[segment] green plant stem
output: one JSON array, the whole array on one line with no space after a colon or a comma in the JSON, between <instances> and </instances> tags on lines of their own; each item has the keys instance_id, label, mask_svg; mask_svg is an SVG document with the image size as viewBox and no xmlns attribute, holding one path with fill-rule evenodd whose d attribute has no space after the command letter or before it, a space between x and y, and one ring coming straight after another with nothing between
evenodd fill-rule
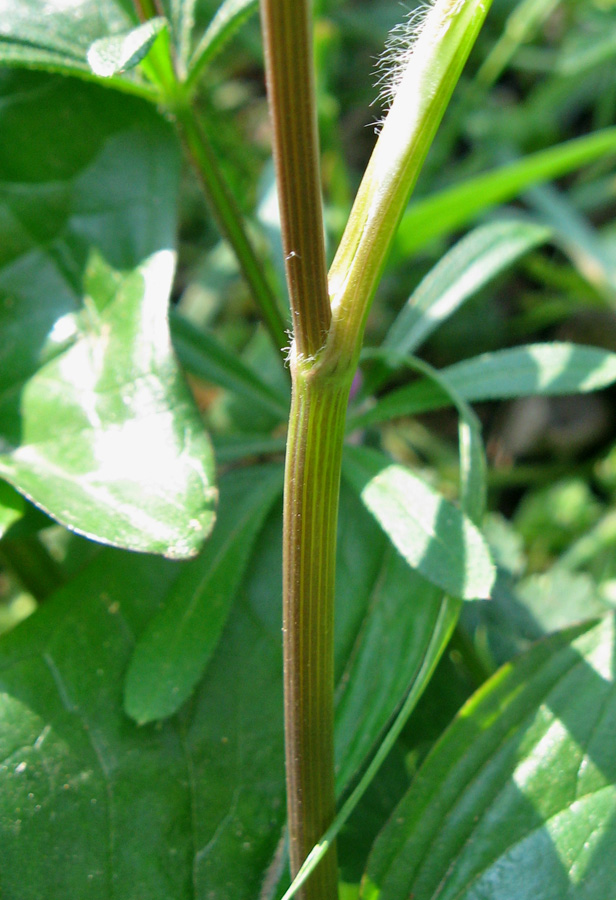
<instances>
[{"instance_id":1,"label":"green plant stem","mask_svg":"<svg viewBox=\"0 0 616 900\"><path fill-rule=\"evenodd\" d=\"M298 354L303 357L314 357L324 344L331 320L327 281L320 175L319 150L313 65L311 5L307 0L261 0L261 14L265 53L267 87L273 131L273 144L281 222L282 238L293 323L294 338Z\"/></svg>"},{"instance_id":2,"label":"green plant stem","mask_svg":"<svg viewBox=\"0 0 616 900\"><path fill-rule=\"evenodd\" d=\"M223 236L227 239L234 251L241 269L260 311L275 348L279 351L285 347L287 340L285 324L274 294L265 278L263 262L259 260L242 222L242 216L222 174L212 147L192 108L179 102L174 111L178 128L188 155Z\"/></svg>"},{"instance_id":3,"label":"green plant stem","mask_svg":"<svg viewBox=\"0 0 616 900\"><path fill-rule=\"evenodd\" d=\"M293 374L293 396L286 458L283 556L283 614L286 764L291 873L295 876L311 849L333 820L335 812L333 727L334 711L333 632L337 517L342 450L346 410L350 385L348 378L341 382L322 377L314 367L295 366ZM337 896L337 869L336 854L334 846L303 887L302 900L334 900Z\"/></svg>"}]
</instances>

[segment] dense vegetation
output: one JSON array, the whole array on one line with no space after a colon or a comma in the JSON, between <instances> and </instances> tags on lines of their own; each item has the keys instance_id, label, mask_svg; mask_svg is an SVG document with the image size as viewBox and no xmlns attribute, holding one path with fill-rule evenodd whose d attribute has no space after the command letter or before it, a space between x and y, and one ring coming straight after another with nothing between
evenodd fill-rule
<instances>
[{"instance_id":1,"label":"dense vegetation","mask_svg":"<svg viewBox=\"0 0 616 900\"><path fill-rule=\"evenodd\" d=\"M0 27L0 893L4 899L275 900L290 884L286 821L281 618L283 469L293 366L287 276L304 256L290 248L278 212L259 17L253 0L107 0L7 0ZM614 606L616 602L616 424L612 407L616 370L616 127L616 8L611 0L493 0L418 179L398 226L392 221L357 373L358 342L349 353L338 401L350 387L338 526L334 652L336 817L323 850L336 839L340 898L438 900L608 900L616 877L616 718ZM319 0L313 4L316 95L328 263L354 230L351 206L385 117L378 85L404 41L398 0ZM337 481L308 472L312 510ZM280 201L293 221L294 181ZM393 28L392 51L375 71Z\"/></svg>"}]
</instances>

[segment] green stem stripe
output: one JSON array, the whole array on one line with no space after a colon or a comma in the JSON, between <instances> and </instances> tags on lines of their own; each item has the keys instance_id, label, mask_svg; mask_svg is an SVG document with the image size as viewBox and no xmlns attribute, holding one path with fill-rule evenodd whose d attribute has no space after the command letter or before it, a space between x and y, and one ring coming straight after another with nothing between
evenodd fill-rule
<instances>
[{"instance_id":1,"label":"green stem stripe","mask_svg":"<svg viewBox=\"0 0 616 900\"><path fill-rule=\"evenodd\" d=\"M287 343L286 328L274 294L265 278L263 261L259 260L244 228L242 216L221 172L212 147L204 131L197 121L193 112L189 107L179 105L174 111L177 124L187 152L222 234L233 248L242 272L257 304L276 350L280 351Z\"/></svg>"},{"instance_id":2,"label":"green stem stripe","mask_svg":"<svg viewBox=\"0 0 616 900\"><path fill-rule=\"evenodd\" d=\"M293 877L316 842L331 823L335 815L333 718L334 658L333 645L336 538L342 446L349 389L347 384L323 383L301 375L295 377L286 462L283 579L283 608L286 760L291 869ZM337 897L337 867L335 847L312 874L304 888L303 900L332 900Z\"/></svg>"}]
</instances>

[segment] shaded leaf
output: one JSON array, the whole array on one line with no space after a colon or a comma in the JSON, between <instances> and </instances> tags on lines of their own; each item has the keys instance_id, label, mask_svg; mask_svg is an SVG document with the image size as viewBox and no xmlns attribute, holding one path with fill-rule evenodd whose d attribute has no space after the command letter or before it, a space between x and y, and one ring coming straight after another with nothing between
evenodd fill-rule
<instances>
[{"instance_id":1,"label":"shaded leaf","mask_svg":"<svg viewBox=\"0 0 616 900\"><path fill-rule=\"evenodd\" d=\"M393 463L384 455L368 449L347 447L343 470L345 476L361 496L366 507L374 516L399 552L412 568L453 596L469 600L489 596L494 580L494 569L489 553L480 533L467 517L408 469Z\"/></svg>"},{"instance_id":2,"label":"shaded leaf","mask_svg":"<svg viewBox=\"0 0 616 900\"><path fill-rule=\"evenodd\" d=\"M248 366L238 355L227 348L212 334L196 328L190 321L174 311L170 318L173 342L180 361L186 370L204 381L219 385L245 398L252 404L256 404L269 414L274 414L281 422L288 418L289 400L288 391L277 390L260 377L253 367Z\"/></svg>"},{"instance_id":3,"label":"shaded leaf","mask_svg":"<svg viewBox=\"0 0 616 900\"><path fill-rule=\"evenodd\" d=\"M413 706L421 694L447 642L458 616L459 605L443 599L442 591L415 572L409 571L407 563L392 547L386 547L382 555L382 562L372 588L362 628L338 685L336 697L336 772L339 791L345 787L374 751L376 738L381 735L411 688L415 694ZM381 665L384 658L397 661L395 665ZM406 712L406 718L410 714L412 706Z\"/></svg>"},{"instance_id":4,"label":"shaded leaf","mask_svg":"<svg viewBox=\"0 0 616 900\"><path fill-rule=\"evenodd\" d=\"M200 556L184 568L165 599L163 607L154 617L138 642L128 671L125 689L125 710L140 724L172 715L185 701L202 675L219 639L236 592L244 574L255 539L272 504L282 490L282 469L277 466L244 469L229 473L220 483L220 511L213 533Z\"/></svg>"},{"instance_id":5,"label":"shaded leaf","mask_svg":"<svg viewBox=\"0 0 616 900\"><path fill-rule=\"evenodd\" d=\"M611 748L616 719L616 696L613 671L614 623L611 617L593 628L581 626L542 642L513 663L504 667L468 702L435 747L373 848L362 890L364 900L405 898L451 900L565 898L592 900L610 896L616 871L616 822L614 816L616 793L616 768Z\"/></svg>"},{"instance_id":6,"label":"shaded leaf","mask_svg":"<svg viewBox=\"0 0 616 900\"><path fill-rule=\"evenodd\" d=\"M122 683L136 643L177 581L194 565L106 550L69 586L63 589L0 644L0 824L3 900L39 900L43 896L75 896L108 900L113 895L135 897L135 883L153 900L252 900L259 895L282 831L285 815L282 711L281 582L280 509L270 515L260 535L230 616L202 680L179 715L155 726L136 727L122 711ZM383 556L385 537L346 486L342 491L339 558L340 616L337 621L336 651L341 717L336 739L339 764L339 790L343 790L420 670L419 693L429 664L444 639L442 630L430 657L423 644L435 623L436 597L431 586L424 595L417 579L403 571L391 549ZM373 665L381 638L396 615L399 633L387 647L397 675ZM357 721L350 712L362 698L367 720ZM24 846L30 863L23 867Z\"/></svg>"},{"instance_id":7,"label":"shaded leaf","mask_svg":"<svg viewBox=\"0 0 616 900\"><path fill-rule=\"evenodd\" d=\"M14 523L21 519L26 510L26 504L22 496L8 484L0 481L0 537L2 537Z\"/></svg>"},{"instance_id":8,"label":"shaded leaf","mask_svg":"<svg viewBox=\"0 0 616 900\"><path fill-rule=\"evenodd\" d=\"M239 602L225 637L185 719L161 726L137 728L122 713L122 681L137 635L176 575L178 564L108 551L78 579L0 643L0 826L3 848L2 887L5 900L34 900L47 895L108 899L112 896L147 896L155 900L204 900L212 889L221 900L255 897L262 869L272 854L284 814L279 631L269 633L246 601ZM25 847L32 865L22 866Z\"/></svg>"}]
</instances>

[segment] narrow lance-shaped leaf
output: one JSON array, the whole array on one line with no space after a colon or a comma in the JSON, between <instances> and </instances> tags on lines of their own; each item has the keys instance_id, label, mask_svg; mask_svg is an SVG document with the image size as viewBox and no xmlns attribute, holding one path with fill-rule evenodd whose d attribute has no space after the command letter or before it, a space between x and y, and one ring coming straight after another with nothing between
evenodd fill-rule
<instances>
[{"instance_id":1,"label":"narrow lance-shaped leaf","mask_svg":"<svg viewBox=\"0 0 616 900\"><path fill-rule=\"evenodd\" d=\"M170 316L171 332L175 349L184 369L205 381L218 385L243 397L284 421L288 417L289 401L289 391L278 390L261 379L255 369L248 366L234 353L217 339L213 334L197 328L187 319L173 310Z\"/></svg>"},{"instance_id":2,"label":"narrow lance-shaped leaf","mask_svg":"<svg viewBox=\"0 0 616 900\"><path fill-rule=\"evenodd\" d=\"M253 547L254 541L273 502L282 490L282 469L277 466L233 470L220 482L220 511L213 533L200 556L185 567L165 598L163 607L154 617L138 642L128 671L125 689L125 710L140 724L172 715L185 701L202 675L216 647Z\"/></svg>"},{"instance_id":3,"label":"narrow lance-shaped leaf","mask_svg":"<svg viewBox=\"0 0 616 900\"><path fill-rule=\"evenodd\" d=\"M220 51L252 13L258 10L258 0L224 0L218 9L198 44L190 60L187 81L188 86L194 84L203 70Z\"/></svg>"},{"instance_id":4,"label":"narrow lance-shaped leaf","mask_svg":"<svg viewBox=\"0 0 616 900\"><path fill-rule=\"evenodd\" d=\"M400 362L411 369L427 376L428 380L447 394L451 402L459 412L458 438L460 468L460 501L463 512L476 524L480 524L485 511L486 493L486 474L487 466L481 432L481 425L476 415L450 382L439 372L427 363L413 356L406 356ZM390 358L387 351L369 349L364 351L363 358L380 360Z\"/></svg>"},{"instance_id":5,"label":"narrow lance-shaped leaf","mask_svg":"<svg viewBox=\"0 0 616 900\"><path fill-rule=\"evenodd\" d=\"M505 219L480 226L463 238L448 251L422 281L410 298L392 325L383 343L383 349L394 361L396 357L413 352L451 315L469 298L498 274L530 250L548 240L551 233L550 228L527 221L516 219Z\"/></svg>"},{"instance_id":6,"label":"narrow lance-shaped leaf","mask_svg":"<svg viewBox=\"0 0 616 900\"><path fill-rule=\"evenodd\" d=\"M559 342L547 344L533 344L485 354L442 369L439 374L454 386L458 395L468 402L538 395L548 396L599 390L616 381L616 354L598 348ZM449 405L453 402L445 390L434 383L423 379L392 392L376 402L372 407L351 418L351 427L356 428L402 416L412 415Z\"/></svg>"},{"instance_id":7,"label":"narrow lance-shaped leaf","mask_svg":"<svg viewBox=\"0 0 616 900\"><path fill-rule=\"evenodd\" d=\"M412 568L453 596L468 600L489 597L493 585L495 573L488 549L480 533L467 517L411 471L399 465L391 463L384 455L368 449L347 447L342 473L358 492L367 508L374 516L397 549Z\"/></svg>"},{"instance_id":8,"label":"narrow lance-shaped leaf","mask_svg":"<svg viewBox=\"0 0 616 900\"><path fill-rule=\"evenodd\" d=\"M404 215L398 233L397 252L409 256L440 235L447 234L471 221L482 212L491 208L497 204L511 200L533 184L554 179L600 158L616 154L616 128L609 128L535 153L470 179L413 204Z\"/></svg>"},{"instance_id":9,"label":"narrow lance-shaped leaf","mask_svg":"<svg viewBox=\"0 0 616 900\"><path fill-rule=\"evenodd\" d=\"M612 895L616 869L616 767L612 747L616 718L616 693L614 675L614 620L612 615L592 629L586 624L541 642L523 656L501 669L465 706L433 750L373 847L361 893L362 900L465 900L532 900L563 897L603 900Z\"/></svg>"}]
</instances>

